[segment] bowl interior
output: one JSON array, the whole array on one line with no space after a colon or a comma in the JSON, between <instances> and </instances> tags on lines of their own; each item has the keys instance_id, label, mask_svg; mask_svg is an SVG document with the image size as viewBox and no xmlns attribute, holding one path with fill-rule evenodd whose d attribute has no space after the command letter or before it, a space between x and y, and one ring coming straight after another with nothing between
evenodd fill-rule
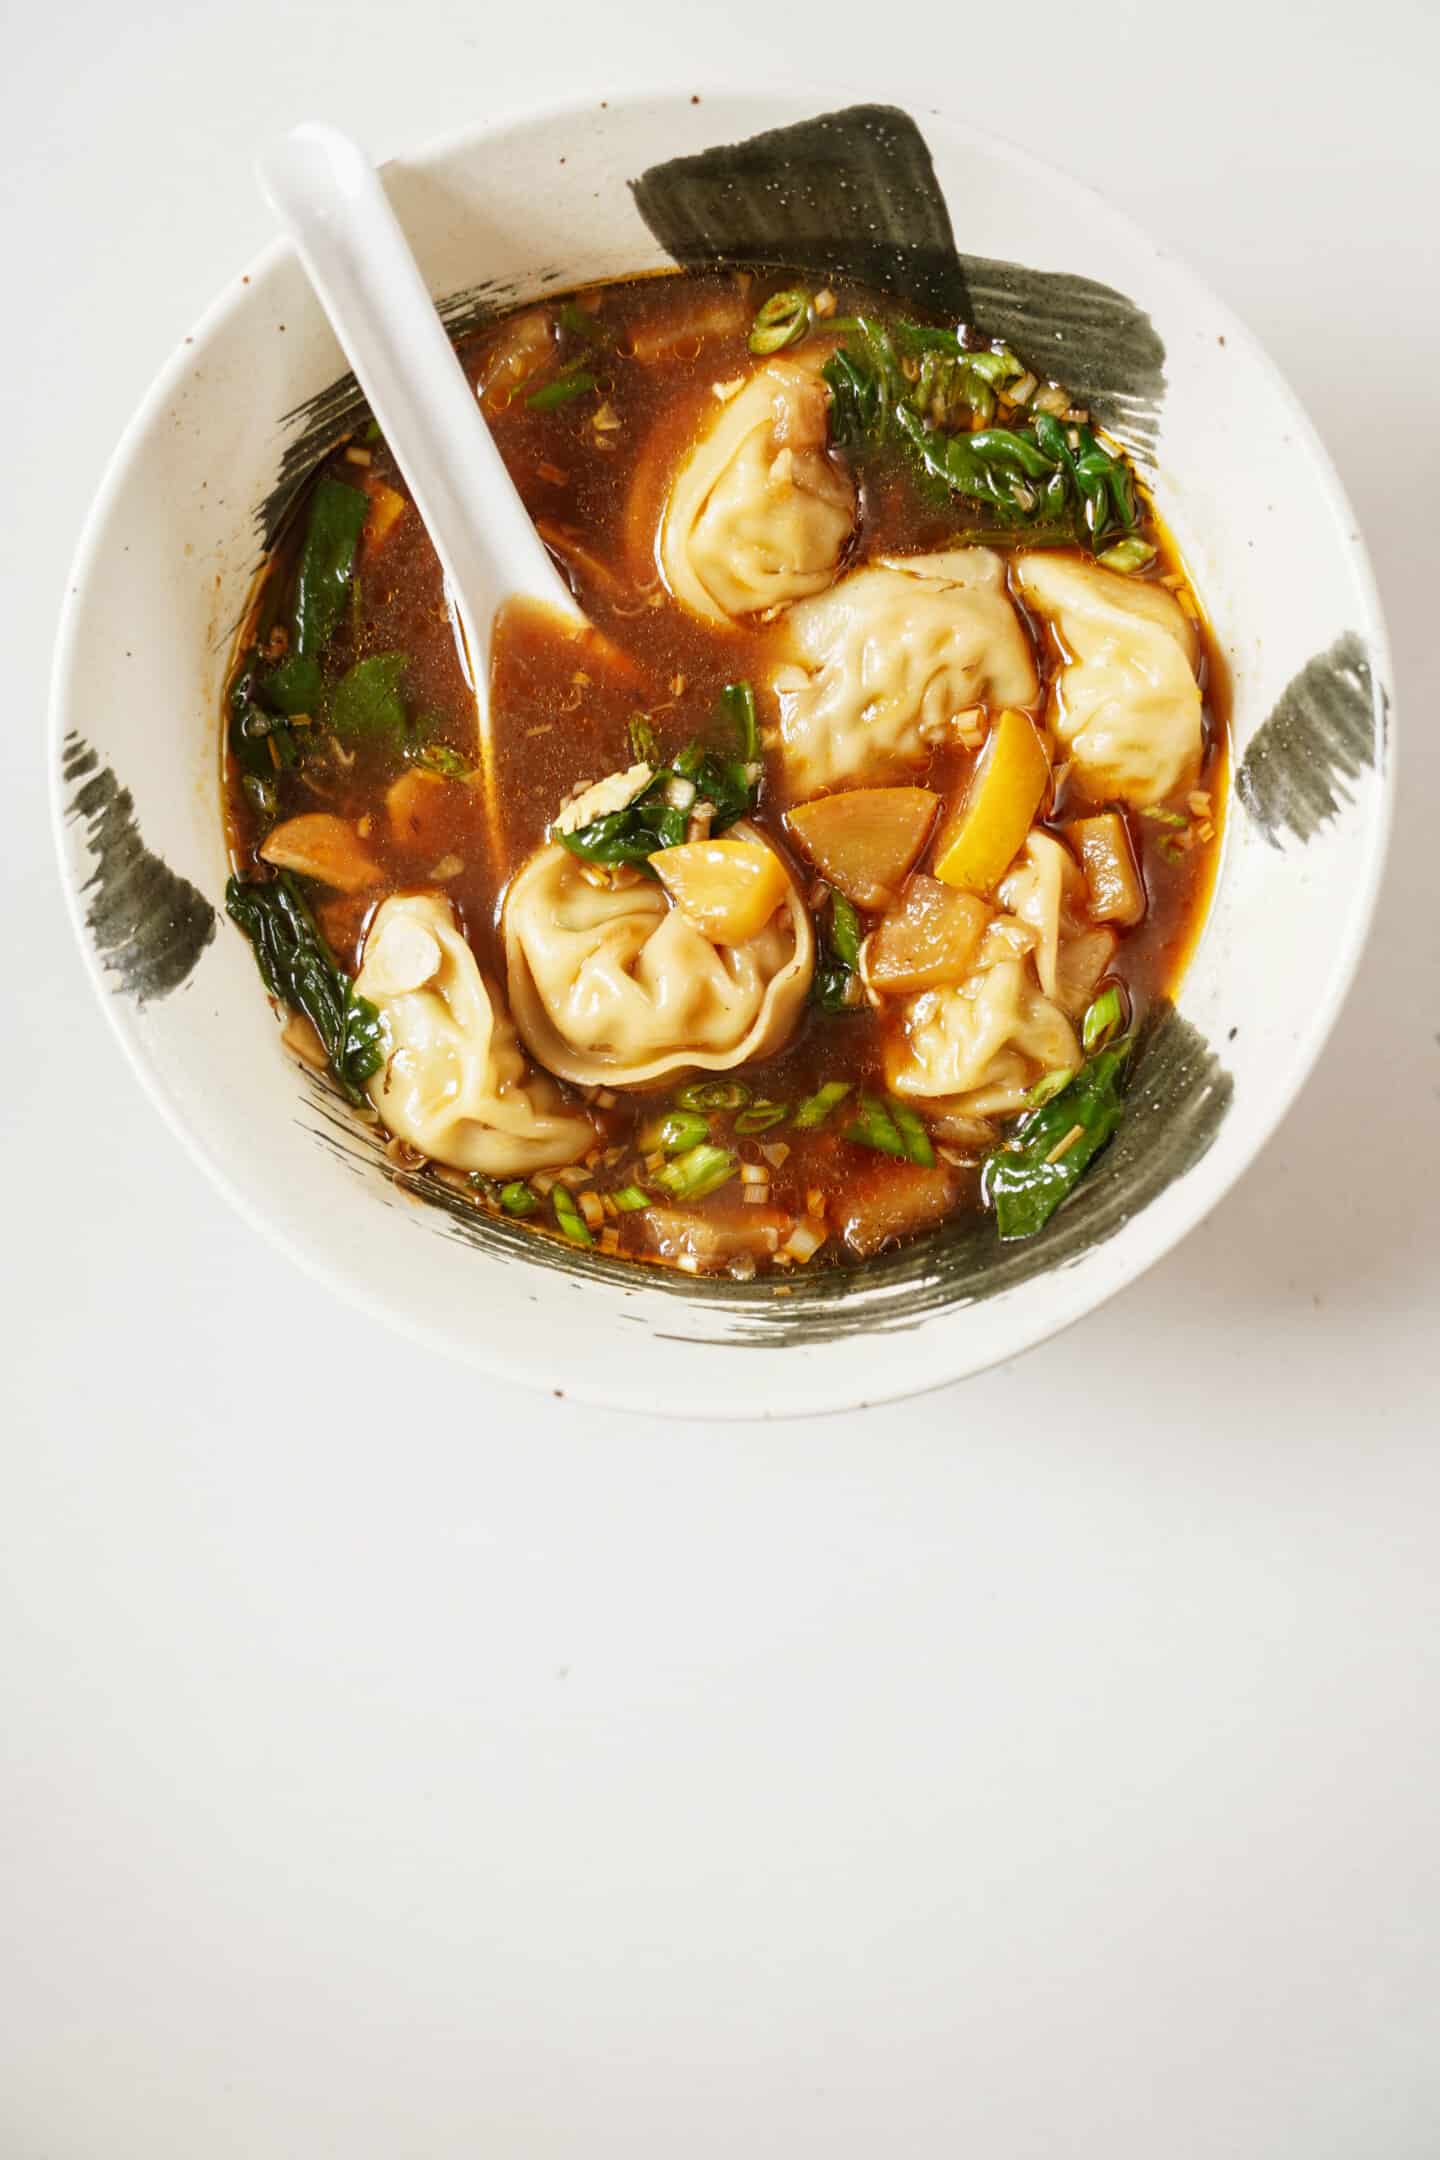
<instances>
[{"instance_id":1,"label":"bowl interior","mask_svg":"<svg viewBox=\"0 0 1440 2160\"><path fill-rule=\"evenodd\" d=\"M684 95L563 109L440 147L385 174L433 291L457 326L548 289L717 255L859 270L881 284L938 299L1052 364L1138 450L1231 661L1236 792L1212 914L1177 1001L1145 1046L1123 1132L1042 1239L1002 1251L986 1222L961 1223L863 1269L745 1285L664 1275L565 1251L392 1169L367 1131L284 1054L263 1013L248 947L223 921L216 720L225 657L268 531L353 398L338 349L295 261L277 246L224 294L165 371L118 451L83 540L62 627L53 718L62 861L83 944L120 1036L169 1118L241 1209L311 1269L392 1322L507 1375L623 1406L739 1416L807 1411L904 1394L975 1370L1061 1327L1134 1276L1196 1221L1258 1149L1317 1055L1356 960L1378 875L1388 805L1387 660L1373 585L1349 509L1301 410L1249 337L1191 277L1091 194L1024 155L943 117L789 96L705 99Z\"/></svg>"}]
</instances>

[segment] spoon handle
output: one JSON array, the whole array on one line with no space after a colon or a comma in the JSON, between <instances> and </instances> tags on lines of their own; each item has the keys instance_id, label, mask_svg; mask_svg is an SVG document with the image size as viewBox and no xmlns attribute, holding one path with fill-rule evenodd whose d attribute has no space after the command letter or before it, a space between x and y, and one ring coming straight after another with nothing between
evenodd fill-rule
<instances>
[{"instance_id":1,"label":"spoon handle","mask_svg":"<svg viewBox=\"0 0 1440 2160\"><path fill-rule=\"evenodd\" d=\"M441 563L466 641L484 740L489 736L488 694L492 628L498 608L513 596L544 602L578 627L585 619L547 554L513 485L372 163L356 142L327 124L300 125L260 155L257 170L262 189L295 247L408 486Z\"/></svg>"}]
</instances>

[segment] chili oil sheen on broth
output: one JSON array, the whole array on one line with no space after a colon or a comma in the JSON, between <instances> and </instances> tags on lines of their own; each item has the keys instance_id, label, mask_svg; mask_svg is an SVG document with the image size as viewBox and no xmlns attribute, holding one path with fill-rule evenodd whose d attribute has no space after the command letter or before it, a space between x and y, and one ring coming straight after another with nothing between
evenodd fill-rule
<instances>
[{"instance_id":1,"label":"chili oil sheen on broth","mask_svg":"<svg viewBox=\"0 0 1440 2160\"><path fill-rule=\"evenodd\" d=\"M258 581L226 689L223 764L233 918L250 940L290 1048L382 1127L396 1160L549 1237L639 1262L741 1277L858 1262L963 1210L988 1210L1000 1241L1040 1235L1124 1119L1131 1044L1184 969L1215 875L1226 783L1227 683L1202 608L1124 452L1059 385L973 326L917 320L881 295L774 275L707 272L619 281L516 311L464 341L459 353L517 489L592 626L576 636L536 607L513 605L496 624L489 741L482 746L434 551L378 429L362 423L316 469Z\"/></svg>"}]
</instances>

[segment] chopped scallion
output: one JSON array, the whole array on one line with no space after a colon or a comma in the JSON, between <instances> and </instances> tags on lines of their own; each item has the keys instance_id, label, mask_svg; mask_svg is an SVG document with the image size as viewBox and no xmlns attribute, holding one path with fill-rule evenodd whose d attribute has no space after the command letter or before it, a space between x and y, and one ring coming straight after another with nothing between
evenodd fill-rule
<instances>
[{"instance_id":1,"label":"chopped scallion","mask_svg":"<svg viewBox=\"0 0 1440 2160\"><path fill-rule=\"evenodd\" d=\"M908 1106L897 1101L892 1097L889 1102L890 1115L904 1145L906 1159L920 1167L934 1167L935 1152L926 1128L917 1113Z\"/></svg>"},{"instance_id":2,"label":"chopped scallion","mask_svg":"<svg viewBox=\"0 0 1440 2160\"><path fill-rule=\"evenodd\" d=\"M528 396L525 402L530 409L543 412L554 409L596 388L596 378L589 371L580 369L559 376Z\"/></svg>"},{"instance_id":3,"label":"chopped scallion","mask_svg":"<svg viewBox=\"0 0 1440 2160\"><path fill-rule=\"evenodd\" d=\"M799 342L808 332L811 316L811 303L808 295L800 289L786 289L773 295L762 304L755 317L748 341L750 351L757 355L770 355Z\"/></svg>"},{"instance_id":4,"label":"chopped scallion","mask_svg":"<svg viewBox=\"0 0 1440 2160\"><path fill-rule=\"evenodd\" d=\"M638 1143L644 1152L659 1149L672 1156L693 1147L709 1139L709 1123L704 1116L688 1110L674 1110L651 1120L641 1130Z\"/></svg>"},{"instance_id":5,"label":"chopped scallion","mask_svg":"<svg viewBox=\"0 0 1440 2160\"><path fill-rule=\"evenodd\" d=\"M1121 991L1118 985L1112 983L1094 999L1085 1014L1082 1026L1082 1045L1087 1054L1101 1049L1124 1026L1125 1014Z\"/></svg>"},{"instance_id":6,"label":"chopped scallion","mask_svg":"<svg viewBox=\"0 0 1440 2160\"><path fill-rule=\"evenodd\" d=\"M474 770L472 762L445 741L433 740L417 741L407 745L405 753L407 761L423 770L444 778L460 780L469 777Z\"/></svg>"},{"instance_id":7,"label":"chopped scallion","mask_svg":"<svg viewBox=\"0 0 1440 2160\"><path fill-rule=\"evenodd\" d=\"M647 763L654 768L661 764L659 744L655 730L645 714L636 713L628 721L628 733L632 755L637 762Z\"/></svg>"},{"instance_id":8,"label":"chopped scallion","mask_svg":"<svg viewBox=\"0 0 1440 2160\"><path fill-rule=\"evenodd\" d=\"M726 1149L708 1143L697 1145L678 1155L655 1173L655 1181L672 1199L684 1201L701 1199L717 1190L733 1176L738 1167L737 1158Z\"/></svg>"},{"instance_id":9,"label":"chopped scallion","mask_svg":"<svg viewBox=\"0 0 1440 2160\"><path fill-rule=\"evenodd\" d=\"M1031 1109L1041 1108L1063 1090L1075 1078L1075 1067L1053 1069L1044 1074L1030 1090L1025 1098L1026 1106Z\"/></svg>"},{"instance_id":10,"label":"chopped scallion","mask_svg":"<svg viewBox=\"0 0 1440 2160\"><path fill-rule=\"evenodd\" d=\"M1155 559L1157 551L1153 545L1137 537L1127 537L1101 552L1096 559L1100 566L1122 574L1131 574L1148 566Z\"/></svg>"},{"instance_id":11,"label":"chopped scallion","mask_svg":"<svg viewBox=\"0 0 1440 2160\"><path fill-rule=\"evenodd\" d=\"M815 1093L801 1101L794 1114L793 1125L800 1130L813 1130L824 1126L835 1109L852 1091L852 1083L832 1082L823 1084Z\"/></svg>"},{"instance_id":12,"label":"chopped scallion","mask_svg":"<svg viewBox=\"0 0 1440 2160\"><path fill-rule=\"evenodd\" d=\"M558 1181L552 1188L550 1196L557 1225L567 1240L579 1246L590 1247L593 1243L591 1233L569 1188Z\"/></svg>"},{"instance_id":13,"label":"chopped scallion","mask_svg":"<svg viewBox=\"0 0 1440 2160\"><path fill-rule=\"evenodd\" d=\"M539 1204L537 1195L529 1184L521 1180L515 1180L507 1183L501 1187L498 1198L501 1208L511 1216L524 1217L533 1213Z\"/></svg>"},{"instance_id":14,"label":"chopped scallion","mask_svg":"<svg viewBox=\"0 0 1440 2160\"><path fill-rule=\"evenodd\" d=\"M278 814L278 795L274 782L260 775L247 773L242 776L242 789L247 799L258 815L269 820L274 820Z\"/></svg>"},{"instance_id":15,"label":"chopped scallion","mask_svg":"<svg viewBox=\"0 0 1440 2160\"><path fill-rule=\"evenodd\" d=\"M784 1103L761 1099L740 1113L735 1120L735 1130L737 1134L752 1135L764 1132L784 1121L788 1113L788 1106Z\"/></svg>"},{"instance_id":16,"label":"chopped scallion","mask_svg":"<svg viewBox=\"0 0 1440 2160\"><path fill-rule=\"evenodd\" d=\"M717 1080L690 1084L678 1092L676 1100L681 1108L688 1111L709 1112L741 1108L750 1101L750 1090L742 1082Z\"/></svg>"},{"instance_id":17,"label":"chopped scallion","mask_svg":"<svg viewBox=\"0 0 1440 2160\"><path fill-rule=\"evenodd\" d=\"M760 756L760 739L756 703L752 686L747 680L728 683L723 689L718 703L719 715L730 722L735 731L740 758L747 764L757 761Z\"/></svg>"},{"instance_id":18,"label":"chopped scallion","mask_svg":"<svg viewBox=\"0 0 1440 2160\"><path fill-rule=\"evenodd\" d=\"M855 1117L842 1131L846 1140L901 1159L908 1157L906 1143L886 1104L879 1097L862 1092L858 1098Z\"/></svg>"},{"instance_id":19,"label":"chopped scallion","mask_svg":"<svg viewBox=\"0 0 1440 2160\"><path fill-rule=\"evenodd\" d=\"M650 1196L637 1184L631 1183L613 1191L608 1196L616 1208L622 1212L635 1212L650 1205Z\"/></svg>"},{"instance_id":20,"label":"chopped scallion","mask_svg":"<svg viewBox=\"0 0 1440 2160\"><path fill-rule=\"evenodd\" d=\"M830 943L836 955L846 968L853 971L858 968L861 933L859 915L853 903L837 890L831 897Z\"/></svg>"},{"instance_id":21,"label":"chopped scallion","mask_svg":"<svg viewBox=\"0 0 1440 2160\"><path fill-rule=\"evenodd\" d=\"M606 342L606 333L595 317L572 301L567 300L560 305L557 311L557 320L561 328L569 334L579 336L591 342L602 343Z\"/></svg>"}]
</instances>

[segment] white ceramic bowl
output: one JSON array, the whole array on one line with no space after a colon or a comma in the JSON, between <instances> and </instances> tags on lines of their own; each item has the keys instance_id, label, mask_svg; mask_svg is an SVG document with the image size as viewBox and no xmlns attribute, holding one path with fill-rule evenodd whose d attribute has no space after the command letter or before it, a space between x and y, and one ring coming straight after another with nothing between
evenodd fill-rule
<instances>
[{"instance_id":1,"label":"white ceramic bowl","mask_svg":"<svg viewBox=\"0 0 1440 2160\"><path fill-rule=\"evenodd\" d=\"M84 533L60 631L53 710L57 811L65 882L97 991L161 1111L239 1208L298 1261L376 1314L502 1375L633 1409L736 1416L810 1412L906 1395L970 1373L1056 1331L1130 1281L1196 1223L1252 1159L1316 1059L1358 959L1381 866L1389 807L1388 654L1373 582L1352 514L1302 410L1252 340L1191 275L1095 196L1024 154L941 115L859 107L842 97L681 95L568 107L468 136L386 169L386 183L434 290L461 320L487 305L653 266L721 244L815 264L843 253L886 283L917 277L970 293L974 317L1078 387L1123 434L1152 446L1158 500L1206 598L1233 670L1235 752L1240 777L1213 911L1178 1005L1140 1064L1123 1133L1041 1240L1001 1251L986 1223L951 1228L861 1270L745 1285L629 1271L398 1185L370 1136L280 1050L246 943L223 918L224 858L217 789L217 709L229 640L259 558L259 507L292 485L343 405L341 356L293 257L277 244L221 297L164 371L119 447Z\"/></svg>"}]
</instances>

